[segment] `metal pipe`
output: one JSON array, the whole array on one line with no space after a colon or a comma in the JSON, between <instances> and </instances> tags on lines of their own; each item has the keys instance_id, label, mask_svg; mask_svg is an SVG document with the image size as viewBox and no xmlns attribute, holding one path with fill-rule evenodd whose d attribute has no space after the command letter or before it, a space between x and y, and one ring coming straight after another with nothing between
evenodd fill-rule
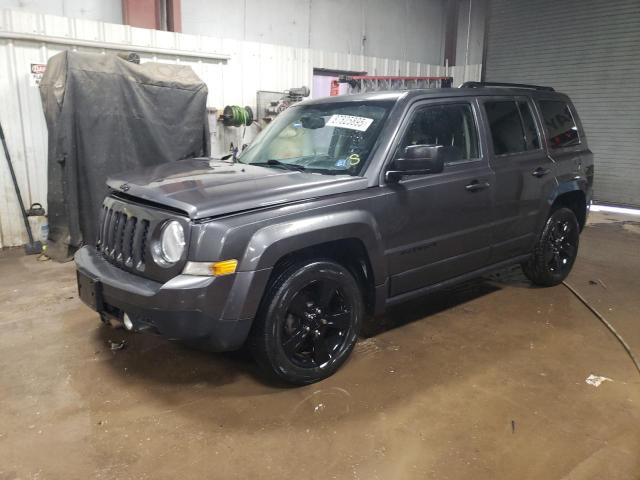
<instances>
[{"instance_id":1,"label":"metal pipe","mask_svg":"<svg viewBox=\"0 0 640 480\"><path fill-rule=\"evenodd\" d=\"M465 66L469 65L468 64L469 57L470 35L471 23L472 1L474 0L469 0L468 22L467 31L466 47L465 56Z\"/></svg>"},{"instance_id":2,"label":"metal pipe","mask_svg":"<svg viewBox=\"0 0 640 480\"><path fill-rule=\"evenodd\" d=\"M13 32L0 32L0 39L17 40L33 41L45 43L49 43L79 47L88 47L122 51L131 51L181 57L185 57L226 61L230 59L230 55L208 52L202 52L162 48L158 48L93 40L85 40L37 34L28 34Z\"/></svg>"},{"instance_id":3,"label":"metal pipe","mask_svg":"<svg viewBox=\"0 0 640 480\"><path fill-rule=\"evenodd\" d=\"M34 244L34 241L29 222L27 216L18 182L16 176L13 166L3 130L0 123L0 138L10 173L14 186L26 231L27 231L30 246Z\"/></svg>"}]
</instances>

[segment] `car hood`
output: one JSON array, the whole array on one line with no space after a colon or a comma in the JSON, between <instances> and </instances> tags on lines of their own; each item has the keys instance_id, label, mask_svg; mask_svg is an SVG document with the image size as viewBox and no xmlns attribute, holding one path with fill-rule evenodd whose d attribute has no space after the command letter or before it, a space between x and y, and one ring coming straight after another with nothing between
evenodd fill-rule
<instances>
[{"instance_id":1,"label":"car hood","mask_svg":"<svg viewBox=\"0 0 640 480\"><path fill-rule=\"evenodd\" d=\"M307 199L352 191L366 188L366 180L361 177L326 175L286 170L276 167L262 167L213 159L198 158L178 161L131 172L126 172L110 177L106 184L114 191L184 211L193 219L211 217Z\"/></svg>"}]
</instances>

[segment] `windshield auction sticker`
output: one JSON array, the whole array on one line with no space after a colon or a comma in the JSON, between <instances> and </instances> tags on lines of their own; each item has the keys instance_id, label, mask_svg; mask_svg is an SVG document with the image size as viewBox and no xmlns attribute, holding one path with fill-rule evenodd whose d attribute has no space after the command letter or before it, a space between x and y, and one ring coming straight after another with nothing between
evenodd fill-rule
<instances>
[{"instance_id":1,"label":"windshield auction sticker","mask_svg":"<svg viewBox=\"0 0 640 480\"><path fill-rule=\"evenodd\" d=\"M325 125L330 126L343 128L355 130L363 132L367 130L372 123L374 119L359 116L341 115L335 114L337 115L332 115Z\"/></svg>"}]
</instances>

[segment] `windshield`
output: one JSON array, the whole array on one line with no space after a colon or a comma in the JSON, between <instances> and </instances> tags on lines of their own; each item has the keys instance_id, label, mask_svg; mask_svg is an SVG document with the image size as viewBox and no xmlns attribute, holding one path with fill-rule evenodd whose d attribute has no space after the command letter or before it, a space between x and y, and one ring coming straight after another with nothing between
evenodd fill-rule
<instances>
[{"instance_id":1,"label":"windshield","mask_svg":"<svg viewBox=\"0 0 640 480\"><path fill-rule=\"evenodd\" d=\"M274 168L297 170L328 174L358 175L363 168L394 102L367 101L301 105L294 106L284 111L266 128L257 137L239 157L239 162Z\"/></svg>"}]
</instances>

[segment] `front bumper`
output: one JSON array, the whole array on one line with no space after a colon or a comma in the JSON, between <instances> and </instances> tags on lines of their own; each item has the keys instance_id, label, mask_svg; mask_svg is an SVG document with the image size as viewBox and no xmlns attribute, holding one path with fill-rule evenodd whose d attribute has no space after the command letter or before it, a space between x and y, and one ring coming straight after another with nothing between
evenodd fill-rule
<instances>
[{"instance_id":1,"label":"front bumper","mask_svg":"<svg viewBox=\"0 0 640 480\"><path fill-rule=\"evenodd\" d=\"M243 344L248 334L262 291L259 287L265 285L270 272L266 270L251 272L238 272L233 275L218 277L179 275L163 284L122 270L108 262L94 248L86 246L76 252L75 257L80 297L89 306L97 312L120 316L127 312L136 327L149 327L166 337L182 340L206 340L206 344L213 350L221 351L237 349Z\"/></svg>"}]
</instances>

